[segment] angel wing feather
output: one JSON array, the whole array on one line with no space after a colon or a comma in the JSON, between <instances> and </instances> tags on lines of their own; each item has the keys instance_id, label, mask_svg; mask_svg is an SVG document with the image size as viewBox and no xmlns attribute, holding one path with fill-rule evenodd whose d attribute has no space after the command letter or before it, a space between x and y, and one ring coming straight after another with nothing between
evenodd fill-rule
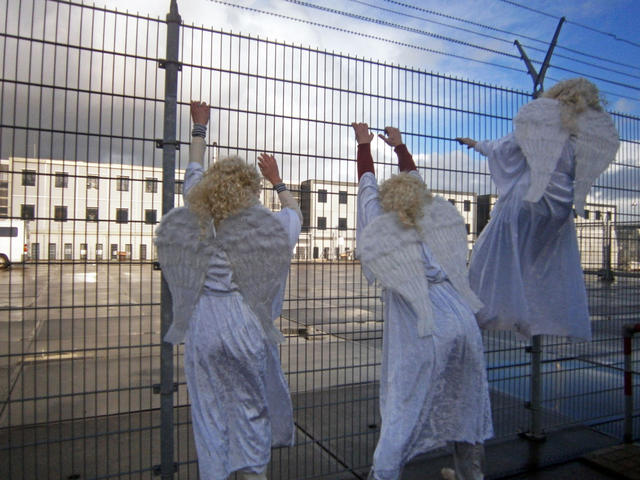
<instances>
[{"instance_id":1,"label":"angel wing feather","mask_svg":"<svg viewBox=\"0 0 640 480\"><path fill-rule=\"evenodd\" d=\"M556 167L565 144L569 137L569 131L563 127L561 119L561 104L556 100L544 98L539 98L523 106L514 119L515 137L526 159L531 172L531 185L523 200L536 203L542 196Z\"/></svg>"},{"instance_id":2,"label":"angel wing feather","mask_svg":"<svg viewBox=\"0 0 640 480\"><path fill-rule=\"evenodd\" d=\"M173 307L173 323L164 338L165 341L176 344L182 342L189 325L189 321L201 292L204 282L209 261L214 251L212 241L215 236L215 231L213 224L203 233L197 218L187 207L173 208L162 217L160 224L157 228L155 241L158 251L158 259L161 266L163 275L167 282L171 292Z\"/></svg>"},{"instance_id":3,"label":"angel wing feather","mask_svg":"<svg viewBox=\"0 0 640 480\"><path fill-rule=\"evenodd\" d=\"M578 215L584 216L584 208L587 195L592 185L599 175L603 173L609 165L615 158L620 143L618 134L611 117L608 113L589 109L578 117L578 133L576 137L576 167L574 193L574 201Z\"/></svg>"},{"instance_id":4,"label":"angel wing feather","mask_svg":"<svg viewBox=\"0 0 640 480\"><path fill-rule=\"evenodd\" d=\"M447 200L439 196L434 196L432 201L425 210L425 214L420 221L424 241L427 245L437 261L443 269L454 287L467 302L472 311L477 312L482 308L483 304L471 289L468 281L467 260L468 254L467 233L464 220L456 208Z\"/></svg>"}]
</instances>

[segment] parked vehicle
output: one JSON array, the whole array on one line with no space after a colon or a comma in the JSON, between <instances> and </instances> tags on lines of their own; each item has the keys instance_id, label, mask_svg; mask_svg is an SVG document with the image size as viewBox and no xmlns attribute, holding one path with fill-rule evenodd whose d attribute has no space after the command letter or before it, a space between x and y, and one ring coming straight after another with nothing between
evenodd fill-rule
<instances>
[{"instance_id":1,"label":"parked vehicle","mask_svg":"<svg viewBox=\"0 0 640 480\"><path fill-rule=\"evenodd\" d=\"M24 221L16 219L2 219L0 222L0 269L7 269L11 264L24 262L28 256L28 233Z\"/></svg>"}]
</instances>

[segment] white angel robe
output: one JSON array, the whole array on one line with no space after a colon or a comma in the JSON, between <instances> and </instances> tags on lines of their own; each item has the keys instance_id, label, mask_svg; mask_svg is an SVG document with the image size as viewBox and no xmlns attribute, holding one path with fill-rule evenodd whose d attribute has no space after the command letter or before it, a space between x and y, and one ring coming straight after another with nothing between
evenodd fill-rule
<instances>
[{"instance_id":1,"label":"white angel robe","mask_svg":"<svg viewBox=\"0 0 640 480\"><path fill-rule=\"evenodd\" d=\"M589 340L591 336L587 298L572 209L574 196L573 184L575 167L573 141L566 141L557 166L540 200L534 203L523 200L531 184L530 169L513 133L498 140L477 142L475 149L487 156L492 178L498 188L499 198L491 214L491 219L482 232L473 249L469 273L470 284L485 306L477 315L481 328L496 330L510 330L524 338L539 334L560 335Z\"/></svg>"},{"instance_id":2,"label":"white angel robe","mask_svg":"<svg viewBox=\"0 0 640 480\"><path fill-rule=\"evenodd\" d=\"M436 261L433 254L424 242L420 242L421 263L418 267L421 273L423 282L428 282L431 321L426 332L419 332L419 320L414 309L402 296L388 288L383 288L382 296L384 307L383 350L380 386L380 408L382 423L380 436L373 458L373 478L380 480L394 480L400 478L404 465L417 455L452 442L481 443L493 435L490 404L482 340L472 309L450 282L446 273ZM357 234L359 239L369 224L384 213L379 203L378 186L374 175L368 171L359 181ZM401 251L404 245L397 245Z\"/></svg>"},{"instance_id":3,"label":"white angel robe","mask_svg":"<svg viewBox=\"0 0 640 480\"><path fill-rule=\"evenodd\" d=\"M567 336L576 339L591 340L591 331L586 292L577 239L572 206L582 216L586 197L593 182L614 159L619 144L618 135L610 116L605 112L589 109L575 118L575 132L572 136L562 123L561 106L557 100L541 98L524 105L514 119L515 131L498 140L478 142L474 149L487 156L492 178L497 187L499 198L491 214L491 219L480 235L474 247L470 265L469 278L472 287L485 306L477 315L481 328L496 330L510 330L525 338L540 334Z\"/></svg>"},{"instance_id":4,"label":"white angel robe","mask_svg":"<svg viewBox=\"0 0 640 480\"><path fill-rule=\"evenodd\" d=\"M184 367L191 400L191 412L201 480L226 480L231 473L239 470L256 473L264 471L270 459L271 447L293 445L294 432L291 399L287 383L282 371L276 342L268 337L256 316L238 290L228 258L218 250L210 259L202 292L190 321L185 340ZM285 208L274 214L288 235L291 250L297 241L301 226L299 215L292 208ZM190 163L185 174L184 195L202 178L203 170L199 163ZM286 276L273 279L280 287L272 305L272 317L277 317L281 312Z\"/></svg>"}]
</instances>

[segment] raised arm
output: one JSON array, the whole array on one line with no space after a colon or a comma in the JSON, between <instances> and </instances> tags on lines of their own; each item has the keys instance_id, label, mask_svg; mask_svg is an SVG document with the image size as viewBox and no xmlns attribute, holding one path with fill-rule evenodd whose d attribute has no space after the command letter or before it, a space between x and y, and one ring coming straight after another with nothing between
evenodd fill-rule
<instances>
[{"instance_id":1,"label":"raised arm","mask_svg":"<svg viewBox=\"0 0 640 480\"><path fill-rule=\"evenodd\" d=\"M362 177L364 173L369 172L375 175L373 160L371 153L370 144L374 137L373 133L369 133L369 126L365 123L359 123L353 122L352 124L358 145L357 157L358 179Z\"/></svg>"},{"instance_id":2,"label":"raised arm","mask_svg":"<svg viewBox=\"0 0 640 480\"><path fill-rule=\"evenodd\" d=\"M394 150L398 157L399 170L402 172L418 171L414 162L411 154L406 146L402 141L401 131L395 127L387 126L384 130L387 135L379 134L379 137L386 143L394 148Z\"/></svg>"},{"instance_id":3,"label":"raised arm","mask_svg":"<svg viewBox=\"0 0 640 480\"><path fill-rule=\"evenodd\" d=\"M477 141L473 139L466 137L457 137L456 140L460 145L465 145L469 148L475 148L477 144Z\"/></svg>"},{"instance_id":4,"label":"raised arm","mask_svg":"<svg viewBox=\"0 0 640 480\"><path fill-rule=\"evenodd\" d=\"M297 201L296 201L288 190L280 175L277 163L274 156L266 153L261 153L258 158L258 165L262 174L273 186L273 187L277 192L282 208L290 208L296 212L301 222L302 220L302 214Z\"/></svg>"},{"instance_id":5,"label":"raised arm","mask_svg":"<svg viewBox=\"0 0 640 480\"><path fill-rule=\"evenodd\" d=\"M210 108L205 102L195 101L191 101L190 108L191 118L193 123L192 132L192 137L189 149L189 164L185 173L183 193L185 196L191 188L200 180L203 174L203 164L206 145L205 141L207 126L210 115Z\"/></svg>"}]
</instances>

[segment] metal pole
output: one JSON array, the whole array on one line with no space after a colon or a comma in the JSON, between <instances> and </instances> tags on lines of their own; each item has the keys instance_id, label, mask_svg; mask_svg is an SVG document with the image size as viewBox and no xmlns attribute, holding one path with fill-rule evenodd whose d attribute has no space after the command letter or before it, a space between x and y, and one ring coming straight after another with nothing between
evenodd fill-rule
<instances>
[{"instance_id":1,"label":"metal pole","mask_svg":"<svg viewBox=\"0 0 640 480\"><path fill-rule=\"evenodd\" d=\"M625 399L624 404L624 428L623 441L626 443L632 443L633 439L633 396L632 361L632 352L631 343L633 334L640 332L640 324L632 324L623 326L624 356L624 395Z\"/></svg>"},{"instance_id":2,"label":"metal pole","mask_svg":"<svg viewBox=\"0 0 640 480\"><path fill-rule=\"evenodd\" d=\"M164 215L174 207L175 183L175 159L177 145L176 136L178 73L180 69L179 58L179 35L181 20L178 10L176 0L171 0L170 11L166 17L167 25L167 37L166 60L160 63L160 67L165 69L164 131L161 146L163 150L163 185L162 210ZM161 413L161 461L158 472L163 480L171 480L176 469L174 461L174 440L173 397L174 393L173 348L172 344L162 341L161 348L161 376L159 390L161 397L160 405ZM163 339L171 324L172 320L172 301L168 285L163 275L161 286L161 334Z\"/></svg>"},{"instance_id":3,"label":"metal pole","mask_svg":"<svg viewBox=\"0 0 640 480\"><path fill-rule=\"evenodd\" d=\"M541 381L542 345L542 335L533 335L530 350L531 355L530 404L529 408L531 412L529 437L534 440L544 440L544 435L541 426L542 380Z\"/></svg>"},{"instance_id":4,"label":"metal pole","mask_svg":"<svg viewBox=\"0 0 640 480\"><path fill-rule=\"evenodd\" d=\"M604 237L603 245L602 274L600 278L602 281L609 282L613 282L615 279L611 266L611 258L612 230L612 226L610 221L605 218L603 222L603 239Z\"/></svg>"},{"instance_id":5,"label":"metal pole","mask_svg":"<svg viewBox=\"0 0 640 480\"><path fill-rule=\"evenodd\" d=\"M539 463L539 448L538 443L547 439L542 430L541 412L542 392L541 366L542 362L542 335L533 335L531 345L527 350L531 355L530 400L527 405L530 411L530 425L529 431L522 434L525 438L533 441L529 453L529 464L531 468L536 468ZM565 20L563 16L559 22L539 72L538 73L517 39L514 42L522 58L533 81L532 98L536 98L542 93L544 80L560 31Z\"/></svg>"}]
</instances>

